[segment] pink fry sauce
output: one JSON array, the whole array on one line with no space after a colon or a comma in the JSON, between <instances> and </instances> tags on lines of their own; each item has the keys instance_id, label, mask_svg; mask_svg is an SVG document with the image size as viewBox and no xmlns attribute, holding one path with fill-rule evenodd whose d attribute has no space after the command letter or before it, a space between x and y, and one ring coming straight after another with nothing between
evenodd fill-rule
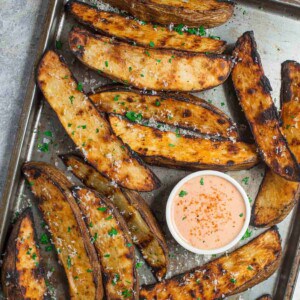
<instances>
[{"instance_id":1,"label":"pink fry sauce","mask_svg":"<svg viewBox=\"0 0 300 300\"><path fill-rule=\"evenodd\" d=\"M177 191L171 207L171 218L175 228L180 237L187 243L196 248L204 250L213 250L225 246L235 239L242 229L245 222L246 212L246 206L243 197L236 187L226 179L211 175L206 175L193 178L181 186Z\"/></svg>"}]
</instances>

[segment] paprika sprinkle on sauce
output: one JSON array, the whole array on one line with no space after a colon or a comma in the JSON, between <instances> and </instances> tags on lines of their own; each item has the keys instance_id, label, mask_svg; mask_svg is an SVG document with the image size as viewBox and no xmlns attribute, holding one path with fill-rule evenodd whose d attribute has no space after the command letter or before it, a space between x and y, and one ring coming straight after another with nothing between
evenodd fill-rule
<instances>
[{"instance_id":1,"label":"paprika sprinkle on sauce","mask_svg":"<svg viewBox=\"0 0 300 300\"><path fill-rule=\"evenodd\" d=\"M211 250L220 248L226 246L236 238L242 230L245 223L246 213L246 207L244 198L236 186L224 178L212 175L205 175L192 178L179 187L172 202L171 211L171 216L172 222L177 233L186 243L196 248L204 250Z\"/></svg>"}]
</instances>

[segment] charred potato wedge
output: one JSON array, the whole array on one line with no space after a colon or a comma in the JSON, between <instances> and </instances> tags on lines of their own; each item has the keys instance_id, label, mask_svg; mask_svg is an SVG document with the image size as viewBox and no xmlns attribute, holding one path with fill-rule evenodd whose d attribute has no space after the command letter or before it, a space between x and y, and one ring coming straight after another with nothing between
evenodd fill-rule
<instances>
[{"instance_id":1,"label":"charred potato wedge","mask_svg":"<svg viewBox=\"0 0 300 300\"><path fill-rule=\"evenodd\" d=\"M131 149L143 157L147 163L172 168L177 168L191 170L207 169L226 170L238 170L251 168L258 163L258 157L256 153L256 148L252 145L241 142L234 143L230 141L217 141L209 139L189 136L180 136L176 133L163 131L131 122L113 115L109 115L109 120L114 131Z\"/></svg>"},{"instance_id":2,"label":"charred potato wedge","mask_svg":"<svg viewBox=\"0 0 300 300\"><path fill-rule=\"evenodd\" d=\"M163 1L159 0L146 0L142 1L138 0L103 0L106 2L120 9L128 12L132 15L144 21L148 21L161 24L168 25L171 23L176 24L184 24L193 27L203 26L209 28L219 26L225 23L232 17L234 9L234 2L225 0L188 0L190 1L172 0Z\"/></svg>"},{"instance_id":3,"label":"charred potato wedge","mask_svg":"<svg viewBox=\"0 0 300 300\"><path fill-rule=\"evenodd\" d=\"M215 39L207 37L203 37L182 32L180 34L175 31L170 31L169 28L151 24L143 23L135 19L130 18L117 14L117 13L98 10L92 6L78 1L69 1L66 6L71 15L79 22L90 27L94 30L99 32L116 38L125 42L132 43L148 48L153 44L154 48L205 53L205 52L214 53L222 53L225 49L226 45L225 41Z\"/></svg>"},{"instance_id":4,"label":"charred potato wedge","mask_svg":"<svg viewBox=\"0 0 300 300\"><path fill-rule=\"evenodd\" d=\"M46 99L54 110L67 133L89 162L100 172L105 176L116 182L120 185L130 189L134 189L140 191L150 191L157 188L159 184L157 177L136 157L134 157L128 148L124 146L120 140L111 132L111 129L105 117L98 112L89 99L82 91L82 86L78 85L62 58L52 51L48 51L44 56L39 66L38 73L38 83Z\"/></svg>"},{"instance_id":5,"label":"charred potato wedge","mask_svg":"<svg viewBox=\"0 0 300 300\"><path fill-rule=\"evenodd\" d=\"M261 227L266 227L271 226L280 222L286 217L298 201L300 194L300 187L299 183L288 181L268 169L266 173L257 196L253 207L252 222L254 226ZM298 129L300 125L299 114L300 116L300 107L299 103L300 95L300 64L292 61L285 61L282 66L281 112L282 122L282 130L286 138L291 150L295 155L298 162L300 161L300 134Z\"/></svg>"},{"instance_id":6,"label":"charred potato wedge","mask_svg":"<svg viewBox=\"0 0 300 300\"><path fill-rule=\"evenodd\" d=\"M260 297L256 300L272 300L272 296L270 295L264 295Z\"/></svg>"},{"instance_id":7,"label":"charred potato wedge","mask_svg":"<svg viewBox=\"0 0 300 300\"><path fill-rule=\"evenodd\" d=\"M280 129L280 123L276 108L270 95L271 87L269 81L264 73L254 36L253 32L245 32L238 40L234 50L234 55L236 62L233 69L232 74L233 83L241 106L248 121L261 155L263 159L273 172L286 179L292 181L300 181L300 172L298 164L294 156L290 150L289 146Z\"/></svg>"},{"instance_id":8,"label":"charred potato wedge","mask_svg":"<svg viewBox=\"0 0 300 300\"><path fill-rule=\"evenodd\" d=\"M70 295L72 299L103 299L103 292L101 270L100 264L93 244L91 244L88 230L83 220L78 206L69 189L72 185L61 171L46 163L38 162L30 162L23 165L23 172L26 178L30 183L31 190L36 197L36 201L45 221L49 228L57 253L59 260L64 268L69 284Z\"/></svg>"},{"instance_id":9,"label":"charred potato wedge","mask_svg":"<svg viewBox=\"0 0 300 300\"><path fill-rule=\"evenodd\" d=\"M174 94L172 95L160 93L156 95L146 94L140 91L120 86L113 86L101 88L94 94L90 94L90 98L94 103L97 109L102 112L119 114L124 116L128 113L134 112L135 114L139 114L145 119L151 120L208 135L218 136L235 139L238 137L237 129L230 118L216 107L206 101L189 94Z\"/></svg>"},{"instance_id":10,"label":"charred potato wedge","mask_svg":"<svg viewBox=\"0 0 300 300\"><path fill-rule=\"evenodd\" d=\"M40 265L41 259L40 253L37 240L37 236L35 230L33 217L30 209L26 209L21 215L15 224L9 238L3 261L2 271L1 269L2 285L3 291L6 298L4 299L27 299L29 300L50 299L47 289L44 275Z\"/></svg>"},{"instance_id":11,"label":"charred potato wedge","mask_svg":"<svg viewBox=\"0 0 300 300\"><path fill-rule=\"evenodd\" d=\"M230 73L232 64L231 58L227 56L214 54L209 55L198 53L178 52L169 50L147 49L143 47L135 46L122 42L116 41L108 37L93 34L83 29L75 28L69 33L69 40L70 48L73 53L82 63L112 79L125 84L129 84L140 89L176 91L199 91L212 88L221 84L226 80Z\"/></svg>"},{"instance_id":12,"label":"charred potato wedge","mask_svg":"<svg viewBox=\"0 0 300 300\"><path fill-rule=\"evenodd\" d=\"M160 280L165 277L167 271L168 261L168 248L165 239L161 230L150 209L143 198L136 192L128 190L122 190L114 185L90 165L77 155L69 154L60 156L64 163L78 179L84 183L88 187L93 189L111 201L122 215L125 220L129 230L129 233L134 243L141 252L143 257L155 275L158 280Z\"/></svg>"},{"instance_id":13,"label":"charred potato wedge","mask_svg":"<svg viewBox=\"0 0 300 300\"><path fill-rule=\"evenodd\" d=\"M194 269L189 272L150 286L144 286L140 293L140 299L154 299L160 300L167 299L177 300L202 299L219 299L242 292L265 280L275 272L279 265L282 251L280 237L276 228L271 228L247 244L231 253L223 256L200 267Z\"/></svg>"},{"instance_id":14,"label":"charred potato wedge","mask_svg":"<svg viewBox=\"0 0 300 300\"><path fill-rule=\"evenodd\" d=\"M101 263L104 280L104 284L106 291L106 296L108 300L121 299L138 299L138 293L139 291L137 275L135 267L135 253L131 238L128 233L128 229L122 217L112 203L104 197L102 197L94 191L87 188L74 187L72 190L82 212L90 233L91 241L95 246Z\"/></svg>"}]
</instances>

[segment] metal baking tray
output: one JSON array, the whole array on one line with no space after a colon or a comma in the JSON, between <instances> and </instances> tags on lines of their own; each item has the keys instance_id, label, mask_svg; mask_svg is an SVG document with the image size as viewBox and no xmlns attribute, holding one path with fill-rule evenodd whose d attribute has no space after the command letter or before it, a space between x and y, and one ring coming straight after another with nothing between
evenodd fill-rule
<instances>
[{"instance_id":1,"label":"metal baking tray","mask_svg":"<svg viewBox=\"0 0 300 300\"><path fill-rule=\"evenodd\" d=\"M62 41L62 50L59 50L64 56L78 80L84 84L84 90L88 92L104 84L110 82L80 64L70 53L67 42L68 32L75 23L73 19L65 15L63 7L65 1L59 0L50 0L46 18L41 36L35 64L32 72L23 106L17 137L11 158L7 180L0 206L0 250L3 249L10 226L16 214L28 206L32 206L39 234L43 231L39 214L36 209L33 198L21 174L21 165L28 160L47 161L65 170L64 166L57 157L57 153L64 153L74 150L74 145L65 133L56 116L45 101L36 85L35 78L36 67L42 55L46 49L55 48L56 41ZM238 2L234 16L228 23L218 28L209 30L211 34L220 36L232 46L240 35L246 30L253 30L255 34L265 71L273 88L273 99L278 107L281 81L280 74L280 64L287 59L300 60L299 52L300 46L300 2L296 0L269 0L261 1L249 0ZM283 251L284 255L280 269L266 281L239 295L233 296L229 299L255 299L263 294L268 293L272 294L275 299L291 299L296 281L300 262L300 224L295 217L300 215L300 205L279 225L279 230L282 237ZM164 215L167 197L173 186L189 172L155 167L151 167L162 181L162 187L157 191L142 194L150 205L164 230L170 250L170 265L168 277L185 271L209 261L212 257L196 255L185 250L173 240L167 228ZM196 94L212 102L226 112L238 123L244 122L229 79L223 86L204 92ZM41 247L48 283L55 299L67 299L67 285L64 273L59 265L55 256L52 252L47 252ZM250 170L228 173L242 184L251 199L255 199L265 169L262 164ZM145 265L139 271L141 283L151 283L155 280ZM38 143L49 143L49 151L45 153L38 151ZM242 183L243 177L250 177L248 186ZM251 228L253 233L251 238L263 231ZM45 136L44 131L51 131L53 136ZM98 1L89 1L96 5Z\"/></svg>"}]
</instances>

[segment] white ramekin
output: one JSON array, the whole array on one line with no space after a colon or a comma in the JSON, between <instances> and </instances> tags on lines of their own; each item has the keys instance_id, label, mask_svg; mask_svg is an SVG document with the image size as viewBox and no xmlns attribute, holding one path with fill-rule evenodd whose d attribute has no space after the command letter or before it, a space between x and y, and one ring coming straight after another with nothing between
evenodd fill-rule
<instances>
[{"instance_id":1,"label":"white ramekin","mask_svg":"<svg viewBox=\"0 0 300 300\"><path fill-rule=\"evenodd\" d=\"M194 253L198 254L209 255L218 254L224 252L228 250L237 244L241 239L245 233L250 223L251 209L247 194L240 184L234 179L228 175L221 172L208 170L204 170L193 173L185 177L177 183L173 189L170 194L167 202L166 213L166 218L168 227L171 233L174 238L181 246ZM216 248L211 250L207 250L196 248L184 241L177 231L173 222L171 214L171 209L173 201L179 188L188 181L193 178L200 176L208 176L206 175L216 176L225 179L236 187L242 196L243 197L246 209L246 215L244 224L240 232L236 237L236 238L226 245L220 248Z\"/></svg>"}]
</instances>

